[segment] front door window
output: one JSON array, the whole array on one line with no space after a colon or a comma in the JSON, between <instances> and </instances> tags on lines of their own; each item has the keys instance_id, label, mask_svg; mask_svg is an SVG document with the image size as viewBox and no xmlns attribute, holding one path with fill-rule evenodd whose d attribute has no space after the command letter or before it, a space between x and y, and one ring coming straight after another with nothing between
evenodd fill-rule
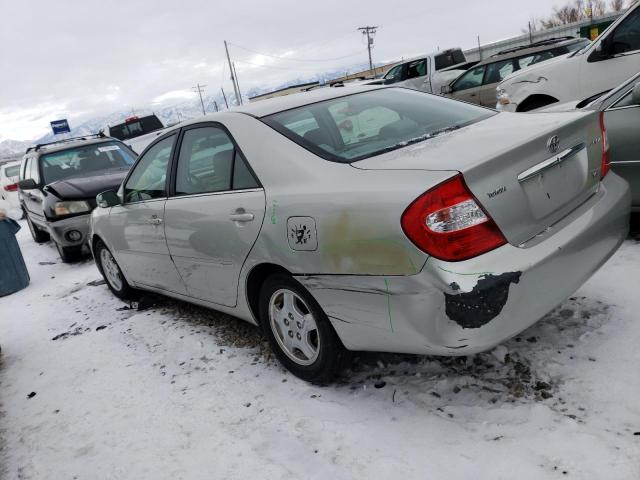
<instances>
[{"instance_id":1,"label":"front door window","mask_svg":"<svg viewBox=\"0 0 640 480\"><path fill-rule=\"evenodd\" d=\"M134 168L124 187L124 195L125 203L136 202L166 197L166 183L167 167L170 160L173 145L175 138L175 134L160 141L154 145L147 151Z\"/></svg>"}]
</instances>

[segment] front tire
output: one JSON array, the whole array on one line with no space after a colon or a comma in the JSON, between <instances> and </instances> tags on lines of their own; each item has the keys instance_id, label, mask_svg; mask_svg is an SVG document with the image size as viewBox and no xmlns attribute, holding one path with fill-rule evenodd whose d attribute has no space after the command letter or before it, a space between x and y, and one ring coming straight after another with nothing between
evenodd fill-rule
<instances>
[{"instance_id":1,"label":"front tire","mask_svg":"<svg viewBox=\"0 0 640 480\"><path fill-rule=\"evenodd\" d=\"M33 223L27 213L23 211L23 214L26 219L29 229L33 239L36 243L41 244L46 242L50 240L50 236L49 233L41 230L37 227Z\"/></svg>"},{"instance_id":2,"label":"front tire","mask_svg":"<svg viewBox=\"0 0 640 480\"><path fill-rule=\"evenodd\" d=\"M332 380L339 371L346 352L326 315L320 306L306 289L289 275L279 273L268 277L261 288L259 303L261 323L263 330L280 362L292 373L301 379L314 383L323 384Z\"/></svg>"},{"instance_id":3,"label":"front tire","mask_svg":"<svg viewBox=\"0 0 640 480\"><path fill-rule=\"evenodd\" d=\"M114 295L119 298L125 300L136 299L138 292L129 285L115 259L107 247L102 241L98 241L94 249L96 263L107 285Z\"/></svg>"}]
</instances>

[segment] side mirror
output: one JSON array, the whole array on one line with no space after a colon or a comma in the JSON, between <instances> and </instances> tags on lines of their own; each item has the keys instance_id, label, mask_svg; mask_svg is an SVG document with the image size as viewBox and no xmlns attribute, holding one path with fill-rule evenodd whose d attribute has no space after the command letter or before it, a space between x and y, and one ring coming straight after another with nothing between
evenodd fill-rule
<instances>
[{"instance_id":1,"label":"side mirror","mask_svg":"<svg viewBox=\"0 0 640 480\"><path fill-rule=\"evenodd\" d=\"M640 82L637 82L632 91L632 103L635 105L640 105Z\"/></svg>"},{"instance_id":2,"label":"side mirror","mask_svg":"<svg viewBox=\"0 0 640 480\"><path fill-rule=\"evenodd\" d=\"M97 205L102 208L107 208L119 205L122 203L121 200L116 191L111 190L100 193L96 197Z\"/></svg>"},{"instance_id":3,"label":"side mirror","mask_svg":"<svg viewBox=\"0 0 640 480\"><path fill-rule=\"evenodd\" d=\"M451 94L453 90L453 89L451 85L443 85L441 88L441 94L444 95Z\"/></svg>"},{"instance_id":4,"label":"side mirror","mask_svg":"<svg viewBox=\"0 0 640 480\"><path fill-rule=\"evenodd\" d=\"M18 185L21 190L31 190L36 189L38 185L37 184L33 179L24 179L26 180L21 180Z\"/></svg>"}]
</instances>

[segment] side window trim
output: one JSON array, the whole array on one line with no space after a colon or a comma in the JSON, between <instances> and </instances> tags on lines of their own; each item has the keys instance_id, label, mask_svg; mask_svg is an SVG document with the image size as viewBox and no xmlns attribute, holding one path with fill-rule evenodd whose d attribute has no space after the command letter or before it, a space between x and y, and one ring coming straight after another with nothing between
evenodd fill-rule
<instances>
[{"instance_id":1,"label":"side window trim","mask_svg":"<svg viewBox=\"0 0 640 480\"><path fill-rule=\"evenodd\" d=\"M181 128L177 140L174 144L174 150L170 162L169 174L167 177L168 182L167 189L167 199L179 198L226 193L233 193L239 191L262 189L264 188L259 178L255 172L233 136L226 126L220 122L208 121ZM230 188L227 190L212 192L206 192L183 195L176 195L176 184L179 155L185 133L190 130L201 128L212 127L219 128L224 131L231 141L234 147L234 153L231 168L231 175ZM256 182L257 187L249 189L233 190L233 179L235 167L235 158L239 152L244 161L246 166Z\"/></svg>"},{"instance_id":2,"label":"side window trim","mask_svg":"<svg viewBox=\"0 0 640 480\"><path fill-rule=\"evenodd\" d=\"M168 191L171 168L176 152L176 140L179 135L179 131L172 131L159 137L146 147L143 152L139 155L127 174L127 175L121 184L122 194L122 205L150 202L162 200L166 200L166 196L162 198L143 200L133 202L126 199L126 189L125 187L131 176L148 150L158 143L172 136L174 137L172 148L172 152L168 164L168 173L165 180L165 191L168 197Z\"/></svg>"}]
</instances>

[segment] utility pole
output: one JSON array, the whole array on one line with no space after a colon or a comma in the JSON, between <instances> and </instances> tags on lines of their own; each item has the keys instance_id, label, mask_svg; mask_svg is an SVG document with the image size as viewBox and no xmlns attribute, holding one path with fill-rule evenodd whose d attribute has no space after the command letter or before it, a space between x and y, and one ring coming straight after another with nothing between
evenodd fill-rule
<instances>
[{"instance_id":1,"label":"utility pole","mask_svg":"<svg viewBox=\"0 0 640 480\"><path fill-rule=\"evenodd\" d=\"M377 30L378 26L366 26L364 27L360 27L358 28L363 34L367 36L367 45L369 60L370 70L373 71L373 66L371 50L373 46L373 38Z\"/></svg>"},{"instance_id":2,"label":"utility pole","mask_svg":"<svg viewBox=\"0 0 640 480\"><path fill-rule=\"evenodd\" d=\"M238 98L239 104L242 105L243 103L241 95L241 90L239 84L237 73L235 67L235 62L232 62L233 70L237 87L238 88L238 92L240 96Z\"/></svg>"},{"instance_id":3,"label":"utility pole","mask_svg":"<svg viewBox=\"0 0 640 480\"><path fill-rule=\"evenodd\" d=\"M197 84L197 86L193 87L192 88L193 91L199 94L200 99L202 108L203 115L206 115L205 107L204 104L202 94L204 91L204 87L207 85L203 85Z\"/></svg>"},{"instance_id":4,"label":"utility pole","mask_svg":"<svg viewBox=\"0 0 640 480\"><path fill-rule=\"evenodd\" d=\"M236 82L236 77L235 77L233 65L230 59L227 42L224 40L225 49L229 67L231 76L231 81L232 81L237 102L239 101L240 97L239 89ZM240 105L239 102L238 105Z\"/></svg>"},{"instance_id":5,"label":"utility pole","mask_svg":"<svg viewBox=\"0 0 640 480\"><path fill-rule=\"evenodd\" d=\"M213 100L215 111L218 112L219 110L218 106L217 101Z\"/></svg>"},{"instance_id":6,"label":"utility pole","mask_svg":"<svg viewBox=\"0 0 640 480\"><path fill-rule=\"evenodd\" d=\"M221 86L221 89L224 101L227 109L229 109L229 106L227 100L226 95L223 88Z\"/></svg>"},{"instance_id":7,"label":"utility pole","mask_svg":"<svg viewBox=\"0 0 640 480\"><path fill-rule=\"evenodd\" d=\"M479 59L482 60L482 52L480 40L480 36L478 34L477 39L478 49Z\"/></svg>"}]
</instances>

